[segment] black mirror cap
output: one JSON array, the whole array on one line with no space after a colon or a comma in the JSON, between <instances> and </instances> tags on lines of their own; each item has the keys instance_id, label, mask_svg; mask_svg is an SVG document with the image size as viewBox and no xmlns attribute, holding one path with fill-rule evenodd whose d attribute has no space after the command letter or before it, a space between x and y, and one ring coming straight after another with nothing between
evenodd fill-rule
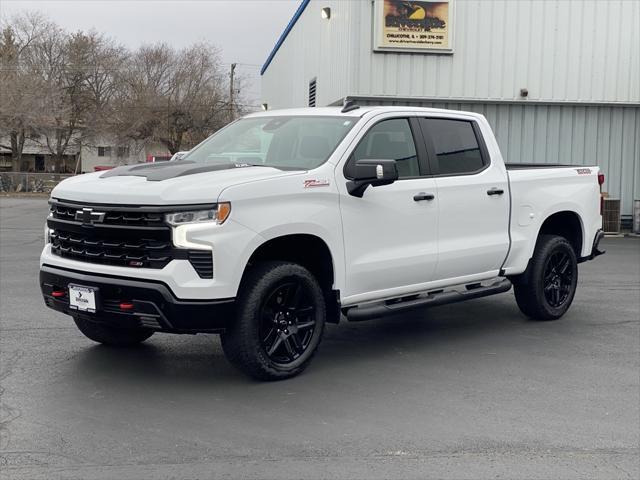
<instances>
[{"instance_id":1,"label":"black mirror cap","mask_svg":"<svg viewBox=\"0 0 640 480\"><path fill-rule=\"evenodd\" d=\"M398 173L396 161L392 159L362 159L355 162L353 169L353 180L347 181L347 189L350 194L357 197L362 197L366 188L370 185L374 187L394 183L398 178Z\"/></svg>"}]
</instances>

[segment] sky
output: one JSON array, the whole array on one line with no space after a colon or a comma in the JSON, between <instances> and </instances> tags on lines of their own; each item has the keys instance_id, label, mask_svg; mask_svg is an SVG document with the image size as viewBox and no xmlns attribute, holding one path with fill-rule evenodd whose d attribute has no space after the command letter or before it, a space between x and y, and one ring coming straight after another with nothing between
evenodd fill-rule
<instances>
[{"instance_id":1,"label":"sky","mask_svg":"<svg viewBox=\"0 0 640 480\"><path fill-rule=\"evenodd\" d=\"M127 47L134 48L144 43L166 42L176 47L183 47L199 41L208 41L221 49L221 57L225 67L234 62L239 64L236 71L246 79L246 87L243 94L249 103L258 103L260 96L259 70L301 1L299 0L0 0L0 19L7 20L20 11L39 11L69 31L94 29L108 35Z\"/></svg>"}]
</instances>

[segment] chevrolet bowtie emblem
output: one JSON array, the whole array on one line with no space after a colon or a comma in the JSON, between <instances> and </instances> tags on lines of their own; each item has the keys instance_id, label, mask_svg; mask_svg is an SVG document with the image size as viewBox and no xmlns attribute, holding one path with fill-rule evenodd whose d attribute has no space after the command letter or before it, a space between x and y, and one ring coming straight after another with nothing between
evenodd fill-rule
<instances>
[{"instance_id":1,"label":"chevrolet bowtie emblem","mask_svg":"<svg viewBox=\"0 0 640 480\"><path fill-rule=\"evenodd\" d=\"M92 225L95 223L102 223L104 220L106 214L103 212L94 212L92 208L84 208L81 210L77 210L75 214L75 221L82 221L83 225Z\"/></svg>"}]
</instances>

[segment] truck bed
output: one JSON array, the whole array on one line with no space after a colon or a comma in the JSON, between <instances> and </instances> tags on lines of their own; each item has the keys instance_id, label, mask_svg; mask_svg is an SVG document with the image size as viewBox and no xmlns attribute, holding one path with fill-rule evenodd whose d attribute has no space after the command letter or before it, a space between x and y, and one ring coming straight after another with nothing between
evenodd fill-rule
<instances>
[{"instance_id":1,"label":"truck bed","mask_svg":"<svg viewBox=\"0 0 640 480\"><path fill-rule=\"evenodd\" d=\"M594 166L548 164L507 164L511 201L511 218L510 222L511 248L504 266L506 273L523 271L534 249L538 231L546 218L558 212L574 212L579 220L578 228L581 234L581 252L576 256L585 257L590 254L594 238L601 225L600 208L600 189L598 178L599 168Z\"/></svg>"}]
</instances>

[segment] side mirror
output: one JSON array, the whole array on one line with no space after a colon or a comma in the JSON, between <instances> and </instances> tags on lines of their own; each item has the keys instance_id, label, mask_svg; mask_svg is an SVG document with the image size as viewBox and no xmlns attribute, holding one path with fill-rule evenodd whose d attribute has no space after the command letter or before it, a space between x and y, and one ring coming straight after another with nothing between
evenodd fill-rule
<instances>
[{"instance_id":1,"label":"side mirror","mask_svg":"<svg viewBox=\"0 0 640 480\"><path fill-rule=\"evenodd\" d=\"M396 161L392 159L362 159L355 162L353 169L353 180L348 181L346 185L348 193L353 196L361 198L369 184L373 187L391 184L398 179L398 174Z\"/></svg>"}]
</instances>

